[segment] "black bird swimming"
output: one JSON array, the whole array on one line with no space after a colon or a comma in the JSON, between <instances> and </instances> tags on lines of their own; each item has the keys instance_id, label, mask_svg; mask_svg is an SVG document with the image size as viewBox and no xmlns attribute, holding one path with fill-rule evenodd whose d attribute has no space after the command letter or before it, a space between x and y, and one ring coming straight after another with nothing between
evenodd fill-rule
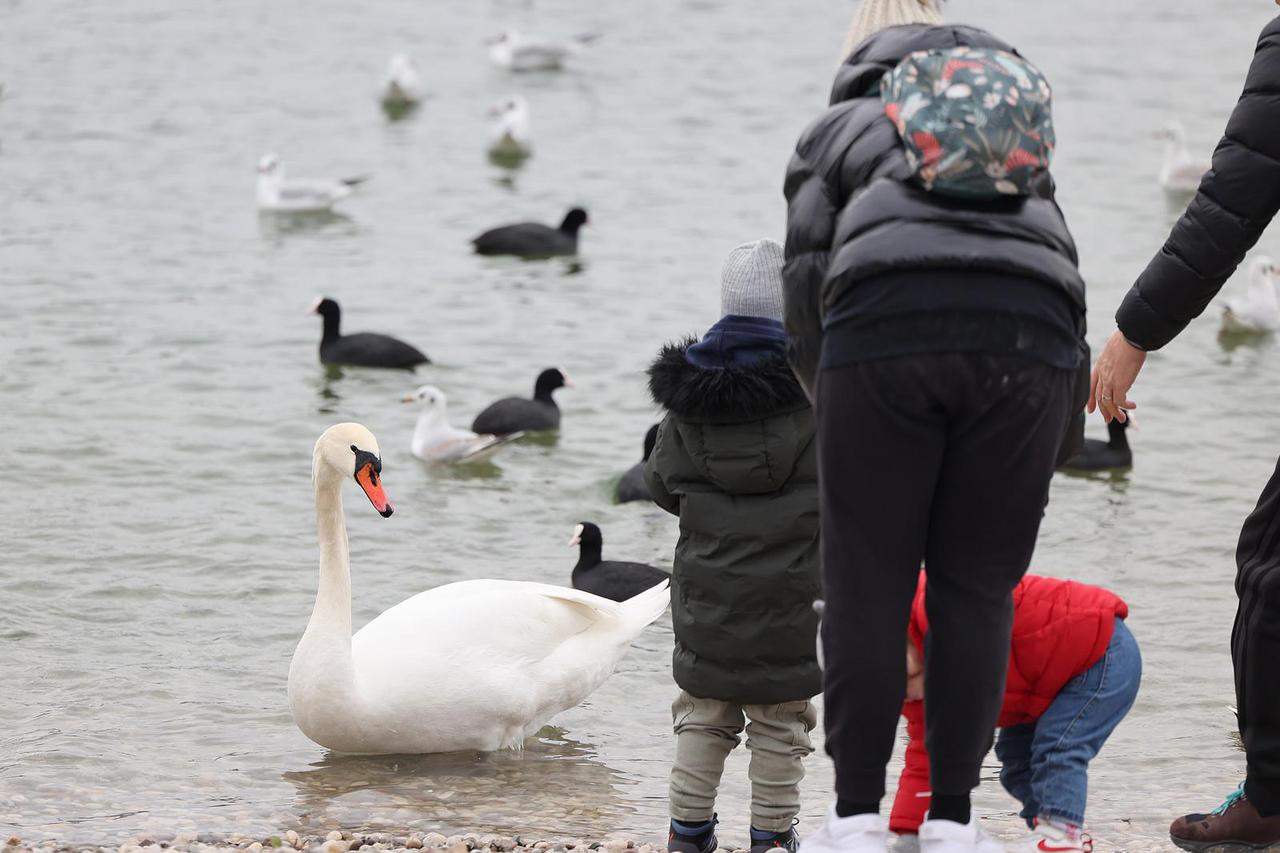
<instances>
[{"instance_id":1,"label":"black bird swimming","mask_svg":"<svg viewBox=\"0 0 1280 853\"><path fill-rule=\"evenodd\" d=\"M568 212L557 229L538 223L527 222L501 226L487 231L472 240L475 252L482 255L512 255L528 258L539 258L557 255L571 255L577 253L579 229L589 221L585 209L575 207Z\"/></svg>"},{"instance_id":2,"label":"black bird swimming","mask_svg":"<svg viewBox=\"0 0 1280 853\"><path fill-rule=\"evenodd\" d=\"M477 415L471 429L478 434L506 435L517 432L534 432L552 430L559 428L561 413L551 393L562 387L573 387L571 380L558 368L548 368L537 376L533 398L508 397L493 403Z\"/></svg>"},{"instance_id":3,"label":"black bird swimming","mask_svg":"<svg viewBox=\"0 0 1280 853\"><path fill-rule=\"evenodd\" d=\"M646 564L602 560L602 536L598 526L589 522L581 522L575 529L569 545L578 545L580 550L579 560L572 572L572 584L574 588L616 601L624 601L670 578L668 573Z\"/></svg>"},{"instance_id":4,"label":"black bird swimming","mask_svg":"<svg viewBox=\"0 0 1280 853\"><path fill-rule=\"evenodd\" d=\"M645 462L649 459L656 442L659 425L654 423L648 430L644 439L642 460L627 471L618 482L615 496L619 503L635 501L651 501L652 497L644 477L643 471Z\"/></svg>"},{"instance_id":5,"label":"black bird swimming","mask_svg":"<svg viewBox=\"0 0 1280 853\"><path fill-rule=\"evenodd\" d=\"M1066 469L1086 471L1097 471L1132 466L1132 454L1127 438L1128 421L1113 420L1108 426L1109 440L1085 439L1081 451L1061 466Z\"/></svg>"},{"instance_id":6,"label":"black bird swimming","mask_svg":"<svg viewBox=\"0 0 1280 853\"><path fill-rule=\"evenodd\" d=\"M390 336L374 333L341 334L340 329L341 310L337 302L322 296L312 307L311 312L323 316L323 334L319 349L321 364L411 369L418 365L430 363L429 358L415 347Z\"/></svg>"}]
</instances>

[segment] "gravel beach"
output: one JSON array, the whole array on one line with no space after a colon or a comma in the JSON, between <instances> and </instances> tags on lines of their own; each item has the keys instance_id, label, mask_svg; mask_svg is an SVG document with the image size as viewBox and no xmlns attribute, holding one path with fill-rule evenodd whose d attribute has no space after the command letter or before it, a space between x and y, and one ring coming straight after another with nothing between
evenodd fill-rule
<instances>
[{"instance_id":1,"label":"gravel beach","mask_svg":"<svg viewBox=\"0 0 1280 853\"><path fill-rule=\"evenodd\" d=\"M582 853L589 850L604 853L666 853L666 848L622 839L591 841L580 839L547 840L473 833L448 836L438 833L403 835L333 831L325 835L306 835L290 830L267 838L253 838L237 834L221 835L210 834L132 837L117 845L72 845L50 840L28 842L17 836L9 837L0 851L4 853L91 851L119 853L155 853L160 850L177 851L181 853L212 853L216 851L244 850L253 853L272 849L306 851L310 853L347 853L351 851L424 851L428 853Z\"/></svg>"}]
</instances>

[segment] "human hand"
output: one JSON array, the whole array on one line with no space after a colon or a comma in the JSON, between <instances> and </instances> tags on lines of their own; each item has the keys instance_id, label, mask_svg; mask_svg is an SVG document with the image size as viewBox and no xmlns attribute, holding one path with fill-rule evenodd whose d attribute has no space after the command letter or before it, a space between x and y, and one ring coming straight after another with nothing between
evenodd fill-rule
<instances>
[{"instance_id":1,"label":"human hand","mask_svg":"<svg viewBox=\"0 0 1280 853\"><path fill-rule=\"evenodd\" d=\"M1137 404L1129 400L1127 395L1145 362L1147 353L1131 345L1117 328L1112 335L1095 363L1091 375L1091 385L1087 408L1088 412L1101 411L1104 421L1109 423L1113 420L1128 421L1127 411L1136 409Z\"/></svg>"}]
</instances>

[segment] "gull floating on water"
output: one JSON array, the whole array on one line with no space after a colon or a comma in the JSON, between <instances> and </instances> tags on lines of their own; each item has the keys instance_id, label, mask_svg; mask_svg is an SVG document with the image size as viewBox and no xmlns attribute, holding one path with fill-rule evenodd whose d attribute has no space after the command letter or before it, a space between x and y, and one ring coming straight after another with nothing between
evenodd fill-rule
<instances>
[{"instance_id":1,"label":"gull floating on water","mask_svg":"<svg viewBox=\"0 0 1280 853\"><path fill-rule=\"evenodd\" d=\"M383 105L389 109L412 107L420 102L424 93L421 77L414 62L406 54L398 53L390 58L380 92L380 98Z\"/></svg>"},{"instance_id":2,"label":"gull floating on water","mask_svg":"<svg viewBox=\"0 0 1280 853\"><path fill-rule=\"evenodd\" d=\"M1249 274L1249 287L1244 295L1225 300L1222 322L1222 333L1234 333L1265 334L1280 330L1280 299L1277 294L1277 269L1271 257L1259 256L1251 263Z\"/></svg>"},{"instance_id":3,"label":"gull floating on water","mask_svg":"<svg viewBox=\"0 0 1280 853\"><path fill-rule=\"evenodd\" d=\"M1196 160L1187 147L1185 131L1181 124L1175 121L1167 124L1157 133L1157 137L1166 140L1166 150L1159 178L1162 188L1172 193L1192 193L1196 191L1203 176L1212 166L1209 162Z\"/></svg>"},{"instance_id":4,"label":"gull floating on water","mask_svg":"<svg viewBox=\"0 0 1280 853\"><path fill-rule=\"evenodd\" d=\"M506 31L490 39L489 55L492 62L503 69L518 72L561 69L566 59L581 47L597 38L597 34L585 34L577 35L566 41L557 41L535 36L527 36L515 31Z\"/></svg>"},{"instance_id":5,"label":"gull floating on water","mask_svg":"<svg viewBox=\"0 0 1280 853\"><path fill-rule=\"evenodd\" d=\"M522 160L530 155L532 151L530 131L530 110L527 102L521 95L512 95L494 104L489 110L489 115L494 119L490 127L489 153L494 159L517 161Z\"/></svg>"},{"instance_id":6,"label":"gull floating on water","mask_svg":"<svg viewBox=\"0 0 1280 853\"><path fill-rule=\"evenodd\" d=\"M257 204L260 210L283 212L318 212L330 210L334 204L351 194L355 186L367 180L367 176L340 179L326 178L307 178L286 180L282 165L275 154L266 154L258 161Z\"/></svg>"},{"instance_id":7,"label":"gull floating on water","mask_svg":"<svg viewBox=\"0 0 1280 853\"><path fill-rule=\"evenodd\" d=\"M416 426L411 445L413 454L424 461L441 463L475 461L489 456L501 446L522 436L521 432L500 436L489 434L478 434L472 431L451 426L447 418L447 401L444 393L434 386L424 385L402 399L404 403L422 402L423 409Z\"/></svg>"}]
</instances>

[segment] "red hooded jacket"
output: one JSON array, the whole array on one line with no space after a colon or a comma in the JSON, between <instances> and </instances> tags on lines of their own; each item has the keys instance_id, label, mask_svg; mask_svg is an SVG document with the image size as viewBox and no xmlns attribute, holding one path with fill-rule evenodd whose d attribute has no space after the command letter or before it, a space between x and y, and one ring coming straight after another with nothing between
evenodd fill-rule
<instances>
[{"instance_id":1,"label":"red hooded jacket","mask_svg":"<svg viewBox=\"0 0 1280 853\"><path fill-rule=\"evenodd\" d=\"M1013 592L1014 621L1005 697L997 725L1003 727L1033 722L1041 716L1068 681L1092 667L1104 655L1113 635L1115 617L1126 618L1129 611L1124 601L1104 588L1052 578L1026 575ZM899 833L915 833L929 806L929 759L926 751L923 701L907 701L902 712L907 719L909 743L890 820L890 830ZM925 573L921 572L908 635L923 657L923 642L928 629L925 601Z\"/></svg>"}]
</instances>

